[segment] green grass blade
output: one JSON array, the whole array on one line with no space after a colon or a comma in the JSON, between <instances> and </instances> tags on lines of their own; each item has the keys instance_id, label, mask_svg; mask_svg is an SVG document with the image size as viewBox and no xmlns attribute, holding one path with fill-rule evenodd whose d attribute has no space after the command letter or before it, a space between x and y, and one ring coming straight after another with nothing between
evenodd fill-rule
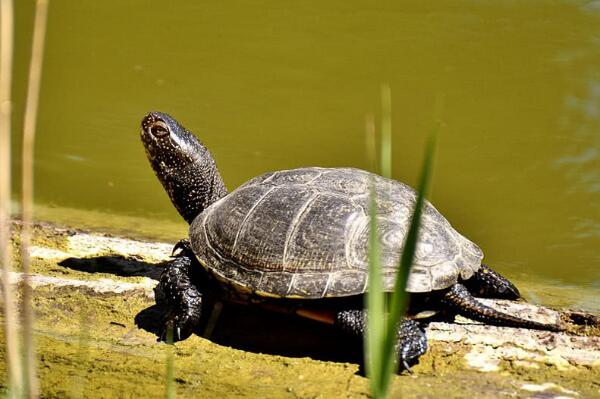
<instances>
[{"instance_id":1,"label":"green grass blade","mask_svg":"<svg viewBox=\"0 0 600 399\"><path fill-rule=\"evenodd\" d=\"M373 178L370 187L370 229L368 253L369 261L369 272L368 276L369 288L365 298L368 315L367 324L367 332L364 339L365 357L365 365L367 374L370 378L371 390L374 398L382 397L380 392L381 370L381 345L385 328L385 298L382 286L379 242L377 238L376 197L375 183ZM372 115L367 115L366 125L367 153L371 167L376 167L375 123Z\"/></svg>"},{"instance_id":2,"label":"green grass blade","mask_svg":"<svg viewBox=\"0 0 600 399\"><path fill-rule=\"evenodd\" d=\"M435 129L428 141L425 153L425 157L418 187L418 194L403 249L390 306L390 313L383 345L384 349L383 368L384 384L389 384L389 380L396 370L397 363L394 349L397 339L397 330L400 319L406 312L408 294L406 292L406 287L416 250L424 201L428 189L432 165L435 153L438 126L436 125Z\"/></svg>"},{"instance_id":3,"label":"green grass blade","mask_svg":"<svg viewBox=\"0 0 600 399\"><path fill-rule=\"evenodd\" d=\"M369 273L368 277L369 285L368 293L366 297L368 314L366 340L367 340L366 369L370 378L371 390L374 398L384 397L384 390L381 384L383 379L382 360L383 355L381 345L384 338L386 327L385 295L383 288L381 274L380 246L377 234L376 201L376 196L374 182L371 183L370 206L370 224L369 247Z\"/></svg>"},{"instance_id":4,"label":"green grass blade","mask_svg":"<svg viewBox=\"0 0 600 399\"><path fill-rule=\"evenodd\" d=\"M406 287L417 246L423 205L428 188L436 144L439 126L437 122L427 144L418 190L418 194L400 260L393 293L390 299L388 314L388 297L384 291L381 273L380 245L377 232L377 213L376 190L374 179L371 183L370 204L369 266L369 287L366 297L366 306L368 314L367 329L365 340L366 370L370 381L371 393L374 398L385 398L388 394L391 380L397 369L397 355L395 349L397 342L397 332L399 321L406 311L408 300ZM383 176L390 178L392 169L391 160L391 94L389 86L385 85L382 88L382 131L380 151L380 171ZM375 129L373 119L367 119L367 135L369 156L375 165Z\"/></svg>"}]
</instances>

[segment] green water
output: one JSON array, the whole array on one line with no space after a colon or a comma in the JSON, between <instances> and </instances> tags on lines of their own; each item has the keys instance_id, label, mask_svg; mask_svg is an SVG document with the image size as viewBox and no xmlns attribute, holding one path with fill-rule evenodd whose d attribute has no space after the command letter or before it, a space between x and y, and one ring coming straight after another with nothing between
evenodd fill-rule
<instances>
[{"instance_id":1,"label":"green water","mask_svg":"<svg viewBox=\"0 0 600 399\"><path fill-rule=\"evenodd\" d=\"M420 2L305 1L301 2L79 1L51 0L36 150L35 198L46 218L55 219L65 208L101 212L109 216L87 220L87 224L118 231L127 226L172 239L185 234L186 228L149 168L139 137L139 121L147 110L168 111L199 136L212 151L230 190L262 172L310 165L368 167L365 146L365 114L380 111L380 84L388 82L392 90L394 177L412 185L416 183L426 136L432 125L436 98L444 98L443 122L430 199L458 230L482 246L488 263L529 289L530 299L537 300L569 287L587 294L571 298L574 304L600 309L600 35L600 3L546 1L524 2L437 1L427 5ZM19 132L32 16L32 0L17 2L17 59L15 67L15 132Z\"/></svg>"}]
</instances>

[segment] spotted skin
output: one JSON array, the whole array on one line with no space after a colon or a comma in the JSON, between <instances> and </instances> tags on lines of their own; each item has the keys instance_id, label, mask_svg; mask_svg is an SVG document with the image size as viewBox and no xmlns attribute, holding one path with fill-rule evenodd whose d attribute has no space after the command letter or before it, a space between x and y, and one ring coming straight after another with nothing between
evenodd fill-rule
<instances>
[{"instance_id":1,"label":"spotted skin","mask_svg":"<svg viewBox=\"0 0 600 399\"><path fill-rule=\"evenodd\" d=\"M206 276L196 263L195 258L189 247L189 242L183 240L175 246L174 251L181 250L163 271L159 279L159 283L155 289L155 296L158 303L166 304L169 308L161 324L159 335L160 340L167 341L167 330L172 327L173 335L173 341L183 340L190 336L200 324L203 316L202 308L203 304L203 289L206 285Z\"/></svg>"},{"instance_id":2,"label":"spotted skin","mask_svg":"<svg viewBox=\"0 0 600 399\"><path fill-rule=\"evenodd\" d=\"M399 364L406 370L410 372L410 364L413 364L422 355L427 352L427 339L424 331L421 325L416 321L408 319L402 319L397 332L398 341L395 349ZM367 312L363 309L349 309L338 312L335 317L334 326L347 334L362 338L366 332L367 320Z\"/></svg>"},{"instance_id":3,"label":"spotted skin","mask_svg":"<svg viewBox=\"0 0 600 399\"><path fill-rule=\"evenodd\" d=\"M559 326L554 324L545 324L527 320L503 313L485 305L472 296L466 287L462 284L457 283L446 291L441 301L443 306L456 312L470 319L493 325L519 328L523 328L552 331L560 331Z\"/></svg>"},{"instance_id":4,"label":"spotted skin","mask_svg":"<svg viewBox=\"0 0 600 399\"><path fill-rule=\"evenodd\" d=\"M147 156L156 175L161 182L172 202L184 219L189 223L204 209L228 193L213 158L207 148L191 133L170 116L164 113L156 112L151 112L141 122L141 139L144 145Z\"/></svg>"},{"instance_id":5,"label":"spotted skin","mask_svg":"<svg viewBox=\"0 0 600 399\"><path fill-rule=\"evenodd\" d=\"M483 263L478 271L469 279L463 282L470 292L479 297L505 299L514 300L518 299L522 296L519 291L510 281L499 274Z\"/></svg>"}]
</instances>

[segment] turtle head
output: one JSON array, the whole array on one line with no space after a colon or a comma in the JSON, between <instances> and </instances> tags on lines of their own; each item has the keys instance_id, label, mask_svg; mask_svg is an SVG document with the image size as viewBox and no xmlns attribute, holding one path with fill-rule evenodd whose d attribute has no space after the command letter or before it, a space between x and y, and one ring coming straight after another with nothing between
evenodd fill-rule
<instances>
[{"instance_id":1,"label":"turtle head","mask_svg":"<svg viewBox=\"0 0 600 399\"><path fill-rule=\"evenodd\" d=\"M198 139L168 114L157 112L151 112L142 119L141 126L141 139L144 145L147 156L156 175L167 192L171 200L183 218L189 223L209 205L227 194L225 187L212 155Z\"/></svg>"},{"instance_id":2,"label":"turtle head","mask_svg":"<svg viewBox=\"0 0 600 399\"><path fill-rule=\"evenodd\" d=\"M147 155L154 169L157 174L169 174L174 172L178 169L185 168L194 163L195 159L199 156L204 148L198 139L177 122L174 118L167 114L158 112L151 112L143 118L141 125L141 138L146 150Z\"/></svg>"}]
</instances>

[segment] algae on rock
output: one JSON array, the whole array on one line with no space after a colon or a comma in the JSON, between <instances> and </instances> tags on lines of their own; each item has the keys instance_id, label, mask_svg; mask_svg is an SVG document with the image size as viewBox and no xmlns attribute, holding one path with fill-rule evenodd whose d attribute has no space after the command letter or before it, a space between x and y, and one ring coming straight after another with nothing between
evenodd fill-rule
<instances>
[{"instance_id":1,"label":"algae on rock","mask_svg":"<svg viewBox=\"0 0 600 399\"><path fill-rule=\"evenodd\" d=\"M43 397L165 397L167 345L157 342L154 332L161 309L155 305L152 291L163 264L170 257L171 245L146 242L41 224L34 228L32 283L34 287L35 337ZM598 326L576 326L577 321L594 322L594 315L567 311L562 313L529 304L491 301L490 305L536 318L562 319L572 322L571 334L483 326L467 320L459 320L455 323L431 323L428 328L430 350L413 369L414 375L403 374L394 379L391 395L405 398L464 397L492 398L507 394L518 397L529 397L535 393L571 397L600 397L600 336ZM235 305L225 307L216 329L209 340L196 335L175 344L175 389L180 397L348 398L368 396L368 385L358 370L362 349L322 324ZM6 387L5 364L0 361L2 387ZM16 272L11 278L16 282L19 276Z\"/></svg>"}]
</instances>

